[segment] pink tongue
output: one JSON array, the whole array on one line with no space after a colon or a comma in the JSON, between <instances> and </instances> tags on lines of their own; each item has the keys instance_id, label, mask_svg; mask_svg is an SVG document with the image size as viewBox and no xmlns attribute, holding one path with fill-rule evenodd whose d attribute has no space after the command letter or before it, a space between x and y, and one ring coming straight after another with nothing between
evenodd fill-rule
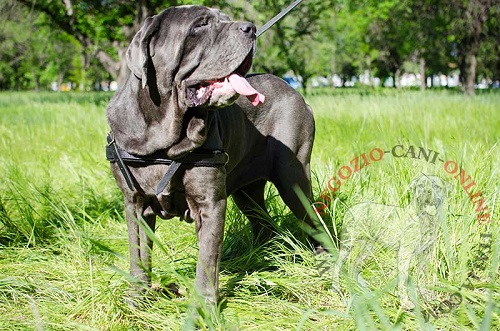
<instances>
[{"instance_id":1,"label":"pink tongue","mask_svg":"<svg viewBox=\"0 0 500 331\"><path fill-rule=\"evenodd\" d=\"M249 84L247 80L237 73L233 73L227 77L228 81L236 92L247 97L251 101L252 105L256 106L261 103L265 102L265 96L256 90Z\"/></svg>"}]
</instances>

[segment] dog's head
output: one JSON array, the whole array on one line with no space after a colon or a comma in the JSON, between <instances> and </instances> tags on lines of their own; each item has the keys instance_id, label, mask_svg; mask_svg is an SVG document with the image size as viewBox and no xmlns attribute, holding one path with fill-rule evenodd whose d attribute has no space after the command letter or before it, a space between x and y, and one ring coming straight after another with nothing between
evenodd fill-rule
<instances>
[{"instance_id":1,"label":"dog's head","mask_svg":"<svg viewBox=\"0 0 500 331\"><path fill-rule=\"evenodd\" d=\"M177 92L184 97L182 101L191 107L227 105L237 92L224 85L224 81L233 74L244 76L251 67L255 40L255 26L247 22L232 22L229 17L217 10L199 6L181 6L167 9L155 16L147 18L139 32L135 36L130 45L127 52L127 64L134 75L141 80L142 87L156 83L160 92L167 93L173 88L182 89Z\"/></svg>"},{"instance_id":2,"label":"dog's head","mask_svg":"<svg viewBox=\"0 0 500 331\"><path fill-rule=\"evenodd\" d=\"M412 194L412 199L416 210L420 213L430 216L435 216L440 210L443 204L446 193L444 182L440 178L436 176L422 175L414 180L411 184Z\"/></svg>"},{"instance_id":3,"label":"dog's head","mask_svg":"<svg viewBox=\"0 0 500 331\"><path fill-rule=\"evenodd\" d=\"M124 86L111 101L108 107L108 121L118 143L131 153L148 154L160 149L167 149L180 140L182 135L189 137L202 132L203 122L192 124L184 116L189 108L215 108L228 105L235 101L239 95L247 93L250 88L243 77L250 69L255 46L255 27L252 23L232 21L218 10L199 6L180 6L167 9L157 15L148 17L133 39L127 51L127 64L132 73ZM196 131L192 134L184 132L191 127Z\"/></svg>"}]
</instances>

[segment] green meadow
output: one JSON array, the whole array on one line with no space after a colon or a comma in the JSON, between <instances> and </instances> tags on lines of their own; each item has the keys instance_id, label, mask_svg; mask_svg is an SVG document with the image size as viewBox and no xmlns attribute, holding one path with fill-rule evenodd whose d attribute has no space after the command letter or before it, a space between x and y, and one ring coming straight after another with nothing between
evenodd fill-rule
<instances>
[{"instance_id":1,"label":"green meadow","mask_svg":"<svg viewBox=\"0 0 500 331\"><path fill-rule=\"evenodd\" d=\"M455 91L336 90L306 96L315 113L316 135L311 164L315 199L327 197L321 219L324 226L320 239L331 248L331 255L316 255L301 237L298 223L270 185L266 193L267 203L277 235L269 244L259 247L253 246L248 222L230 201L228 208L221 271L221 302L213 319L205 321L208 330L500 330L500 279L499 274L500 226L500 92L486 91L474 97L467 97ZM187 312L196 299L192 289L197 253L197 244L194 225L173 220L159 221L154 239L153 276L154 290L150 291L140 307L130 307L125 300L129 283L127 235L121 194L112 178L104 152L106 131L105 110L110 94L1 92L0 97L0 298L0 330L188 330L192 328ZM332 272L343 222L351 206L364 202L407 208L413 200L408 186L421 175L440 177L445 186L443 214L435 228L435 239L428 260L423 266L412 263L408 291L415 308L402 308L397 295L397 251L377 244L359 267L365 283L361 285L348 271L356 259L348 259L342 274L340 288L332 288ZM372 215L383 228L384 215Z\"/></svg>"}]
</instances>

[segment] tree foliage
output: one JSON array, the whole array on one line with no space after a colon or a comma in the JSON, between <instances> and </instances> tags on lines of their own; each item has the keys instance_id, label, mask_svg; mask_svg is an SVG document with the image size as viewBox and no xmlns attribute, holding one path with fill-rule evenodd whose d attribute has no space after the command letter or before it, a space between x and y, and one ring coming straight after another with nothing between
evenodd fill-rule
<instances>
[{"instance_id":1,"label":"tree foliage","mask_svg":"<svg viewBox=\"0 0 500 331\"><path fill-rule=\"evenodd\" d=\"M447 74L454 70L459 70L464 92L473 93L475 80L482 77L492 80L500 80L499 40L500 22L500 5L494 0L305 0L287 16L259 38L254 70L278 75L291 74L301 76L305 86L312 76L331 76L336 73L344 81L361 74L384 79L392 76L394 84L398 85L399 78L406 70L419 73L425 89L425 76ZM122 82L128 73L125 61L125 53L128 45L146 17L154 14L169 6L184 4L199 4L220 8L235 19L252 21L260 26L288 5L292 0L228 1L211 0L189 1L166 0L141 0L134 2L119 0L36 0L0 0L0 60L0 89L47 88L52 81L60 83L70 81L83 89L94 86L96 82L114 80Z\"/></svg>"}]
</instances>

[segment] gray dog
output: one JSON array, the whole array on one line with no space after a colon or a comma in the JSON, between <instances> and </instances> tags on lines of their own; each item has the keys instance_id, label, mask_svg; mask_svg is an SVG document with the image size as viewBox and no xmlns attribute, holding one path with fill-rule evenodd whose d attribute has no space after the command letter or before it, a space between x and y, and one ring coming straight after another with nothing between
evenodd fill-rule
<instances>
[{"instance_id":1,"label":"gray dog","mask_svg":"<svg viewBox=\"0 0 500 331\"><path fill-rule=\"evenodd\" d=\"M298 186L311 200L310 158L314 135L314 122L311 110L300 95L279 78L265 74L243 78L251 67L255 44L255 26L247 22L234 22L217 10L199 6L181 6L167 9L156 16L147 18L139 32L135 36L127 52L128 67L132 70L130 77L109 103L107 110L107 120L112 131L107 150L113 174L124 195L129 241L131 274L144 284L150 286L152 241L147 234L147 226L154 231L156 216L167 219L177 216L195 222L199 248L199 254L196 269L196 288L208 303L216 303L218 298L218 277L225 218L227 196L232 195L236 204L250 220L254 236L264 240L272 235L271 229L256 210L265 210L264 189L266 181L271 181L277 188L283 200L300 220L306 218L306 212L293 188Z\"/></svg>"}]
</instances>

